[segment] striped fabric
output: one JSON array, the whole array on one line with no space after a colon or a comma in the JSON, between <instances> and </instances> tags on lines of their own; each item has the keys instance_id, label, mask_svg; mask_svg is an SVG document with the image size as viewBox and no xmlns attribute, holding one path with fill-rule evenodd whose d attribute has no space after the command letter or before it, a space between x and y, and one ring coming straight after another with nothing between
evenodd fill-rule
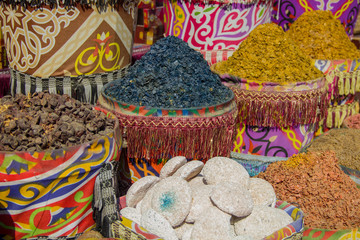
<instances>
[{"instance_id":1,"label":"striped fabric","mask_svg":"<svg viewBox=\"0 0 360 240\"><path fill-rule=\"evenodd\" d=\"M224 61L228 59L235 51L236 50L214 50L208 51L204 50L200 50L200 52L204 57L210 66L218 62Z\"/></svg>"},{"instance_id":2,"label":"striped fabric","mask_svg":"<svg viewBox=\"0 0 360 240\"><path fill-rule=\"evenodd\" d=\"M37 92L48 91L51 93L66 94L80 101L96 104L99 95L103 86L109 82L123 77L127 71L129 65L121 69L110 72L88 75L81 75L77 77L71 77L67 76L44 78L37 77L20 72L10 68L11 78L11 93L13 96L18 93L26 94Z\"/></svg>"}]
</instances>

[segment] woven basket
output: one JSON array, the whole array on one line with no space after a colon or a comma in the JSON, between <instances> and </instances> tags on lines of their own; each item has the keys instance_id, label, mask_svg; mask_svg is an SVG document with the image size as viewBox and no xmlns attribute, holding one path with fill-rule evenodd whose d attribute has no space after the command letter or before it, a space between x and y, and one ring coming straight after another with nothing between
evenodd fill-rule
<instances>
[{"instance_id":1,"label":"woven basket","mask_svg":"<svg viewBox=\"0 0 360 240\"><path fill-rule=\"evenodd\" d=\"M290 216L293 218L294 222L279 230L275 232L271 235L263 239L265 240L276 240L289 239L296 240L301 239L304 228L303 215L302 211L298 208L284 201L277 200L275 207L284 210ZM131 236L137 239L152 239L157 240L162 239L150 233L137 224L128 219L124 218L121 220L115 221L112 225L112 236L116 238L125 239L130 239L129 236ZM120 208L125 207L125 197L121 197L119 201L120 201Z\"/></svg>"},{"instance_id":2,"label":"woven basket","mask_svg":"<svg viewBox=\"0 0 360 240\"><path fill-rule=\"evenodd\" d=\"M231 146L235 129L237 110L233 93L222 103L215 106L207 107L184 109L161 109L153 107L137 106L126 104L118 101L110 97L105 94L105 89L114 83L109 83L104 88L98 102L99 105L111 111L118 117L121 127L124 132L124 137L127 143L127 153L133 181L147 175L159 175L160 170L165 162L173 156L184 156L188 159L195 159L205 161L215 156L230 156Z\"/></svg>"}]
</instances>

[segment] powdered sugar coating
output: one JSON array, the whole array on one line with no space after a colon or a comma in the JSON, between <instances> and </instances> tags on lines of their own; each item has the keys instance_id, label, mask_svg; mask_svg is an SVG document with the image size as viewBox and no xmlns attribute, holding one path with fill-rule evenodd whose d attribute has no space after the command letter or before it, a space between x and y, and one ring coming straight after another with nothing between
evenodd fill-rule
<instances>
[{"instance_id":1,"label":"powdered sugar coating","mask_svg":"<svg viewBox=\"0 0 360 240\"><path fill-rule=\"evenodd\" d=\"M150 209L142 215L141 222L141 226L148 230L150 232L161 237L165 239L163 240L178 240L175 231L172 227L171 225L163 216L152 209Z\"/></svg>"},{"instance_id":2,"label":"powdered sugar coating","mask_svg":"<svg viewBox=\"0 0 360 240\"><path fill-rule=\"evenodd\" d=\"M138 202L142 200L148 189L151 187L161 179L155 176L146 176L144 177L139 179L139 180L132 184L128 191L126 195L126 203L127 207L135 207Z\"/></svg>"},{"instance_id":3,"label":"powdered sugar coating","mask_svg":"<svg viewBox=\"0 0 360 240\"><path fill-rule=\"evenodd\" d=\"M210 199L210 193L212 192L214 185L197 185L199 186L195 186L192 188L192 192L193 198L190 211L185 221L189 223L194 223L204 210L207 210L208 208L213 206L213 205Z\"/></svg>"},{"instance_id":4,"label":"powdered sugar coating","mask_svg":"<svg viewBox=\"0 0 360 240\"><path fill-rule=\"evenodd\" d=\"M210 198L212 201L218 208L227 213L237 217L245 217L251 214L253 209L254 205L250 192L242 185L231 182L221 182L214 186L214 188L210 195Z\"/></svg>"},{"instance_id":5,"label":"powdered sugar coating","mask_svg":"<svg viewBox=\"0 0 360 240\"><path fill-rule=\"evenodd\" d=\"M249 180L250 176L244 167L240 164L229 158L223 157L215 157L208 160L205 165L203 169L203 173L206 184L211 184L213 185L222 182L231 182L243 184L244 187L247 188L249 187Z\"/></svg>"},{"instance_id":6,"label":"powdered sugar coating","mask_svg":"<svg viewBox=\"0 0 360 240\"><path fill-rule=\"evenodd\" d=\"M201 185L199 186L203 186L206 185L204 181L204 177L199 174L198 176L197 174L197 176L193 178L188 181L189 184L191 189L193 189L195 187Z\"/></svg>"},{"instance_id":7,"label":"powdered sugar coating","mask_svg":"<svg viewBox=\"0 0 360 240\"><path fill-rule=\"evenodd\" d=\"M225 213L216 207L214 206L209 208L200 215L198 219L195 223L192 231L191 238L193 240L230 240L232 239L229 233L230 221L231 216Z\"/></svg>"},{"instance_id":8,"label":"powdered sugar coating","mask_svg":"<svg viewBox=\"0 0 360 240\"><path fill-rule=\"evenodd\" d=\"M249 189L250 192L255 205L259 205L266 206L274 207L276 202L276 194L274 189L272 185L267 181L263 179L259 178L250 178L250 182Z\"/></svg>"},{"instance_id":9,"label":"powdered sugar coating","mask_svg":"<svg viewBox=\"0 0 360 240\"><path fill-rule=\"evenodd\" d=\"M235 222L235 231L237 235L247 235L251 237L255 240L259 239L263 239L264 237L268 236L286 226L294 221L284 210L276 208L257 205L259 206L254 206L252 213L247 217L239 220Z\"/></svg>"},{"instance_id":10,"label":"powdered sugar coating","mask_svg":"<svg viewBox=\"0 0 360 240\"><path fill-rule=\"evenodd\" d=\"M142 201L141 208L141 214L144 214L147 210L151 209L152 199L153 194L154 190L154 188L155 188L157 184L154 184L146 193Z\"/></svg>"},{"instance_id":11,"label":"powdered sugar coating","mask_svg":"<svg viewBox=\"0 0 360 240\"><path fill-rule=\"evenodd\" d=\"M151 207L156 211L165 217L170 223L174 227L181 225L184 221L190 210L192 198L192 193L189 185L187 181L179 177L171 176L161 180L154 188L151 204L152 202Z\"/></svg>"},{"instance_id":12,"label":"powdered sugar coating","mask_svg":"<svg viewBox=\"0 0 360 240\"><path fill-rule=\"evenodd\" d=\"M190 230L189 228L187 231L186 230L182 236L182 239L180 240L191 240L191 235L193 230L193 226Z\"/></svg>"},{"instance_id":13,"label":"powdered sugar coating","mask_svg":"<svg viewBox=\"0 0 360 240\"><path fill-rule=\"evenodd\" d=\"M130 207L126 207L120 210L120 215L121 215L126 218L131 220L136 223L140 225L141 223L141 213L135 208Z\"/></svg>"},{"instance_id":14,"label":"powdered sugar coating","mask_svg":"<svg viewBox=\"0 0 360 240\"><path fill-rule=\"evenodd\" d=\"M175 228L174 229L178 238L181 239L183 239L183 236L187 231L192 229L194 225L193 224L185 223L185 222L179 226Z\"/></svg>"},{"instance_id":15,"label":"powdered sugar coating","mask_svg":"<svg viewBox=\"0 0 360 240\"><path fill-rule=\"evenodd\" d=\"M177 156L168 160L165 165L161 168L160 173L160 178L162 179L168 177L172 175L181 167L187 163L187 161L186 157L182 156Z\"/></svg>"},{"instance_id":16,"label":"powdered sugar coating","mask_svg":"<svg viewBox=\"0 0 360 240\"><path fill-rule=\"evenodd\" d=\"M173 175L173 176L177 176L182 178L188 181L199 174L204 166L204 163L200 161L196 160L192 160L194 161L190 161L178 169Z\"/></svg>"}]
</instances>

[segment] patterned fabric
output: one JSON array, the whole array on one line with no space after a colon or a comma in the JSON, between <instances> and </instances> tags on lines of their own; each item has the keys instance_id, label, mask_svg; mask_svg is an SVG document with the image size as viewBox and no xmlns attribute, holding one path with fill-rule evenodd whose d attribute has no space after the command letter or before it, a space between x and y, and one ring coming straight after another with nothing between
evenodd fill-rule
<instances>
[{"instance_id":1,"label":"patterned fabric","mask_svg":"<svg viewBox=\"0 0 360 240\"><path fill-rule=\"evenodd\" d=\"M210 66L219 62L225 61L236 51L234 50L210 50L208 51L204 50L200 50L200 52L203 56L206 61L208 62L209 66Z\"/></svg>"},{"instance_id":2,"label":"patterned fabric","mask_svg":"<svg viewBox=\"0 0 360 240\"><path fill-rule=\"evenodd\" d=\"M83 102L87 102L92 104L96 103L100 94L102 87L109 82L123 77L127 71L127 67L112 72L87 75L83 75L76 77L71 77L67 76L44 78L36 77L11 69L11 94L14 95L18 93L26 94L48 90L50 93L67 94L73 98Z\"/></svg>"},{"instance_id":3,"label":"patterned fabric","mask_svg":"<svg viewBox=\"0 0 360 240\"><path fill-rule=\"evenodd\" d=\"M25 8L19 7L14 8L7 4L0 5L1 26L3 31L9 64L11 68L20 72L37 77L46 78L60 76L72 76L85 75L115 71L127 66L131 61L131 54L133 41L135 6L133 2L128 1L116 9L108 7L106 11L99 13L95 5L87 9L79 5L68 9L60 5L56 8L45 5L40 9L29 7Z\"/></svg>"},{"instance_id":4,"label":"patterned fabric","mask_svg":"<svg viewBox=\"0 0 360 240\"><path fill-rule=\"evenodd\" d=\"M334 15L338 19L339 19L344 26L346 31L349 36L352 36L355 25L357 19L358 11L358 2L353 0L285 0L275 0L273 5L272 16L271 20L281 26L285 30L289 29L289 26L300 16L306 11L321 10L330 10Z\"/></svg>"},{"instance_id":5,"label":"patterned fabric","mask_svg":"<svg viewBox=\"0 0 360 240\"><path fill-rule=\"evenodd\" d=\"M239 153L273 157L290 157L293 155L298 153L301 149L309 144L314 137L315 128L315 124L294 126L290 127L283 127L279 128L275 127L264 127L248 126L244 124L240 124L237 128L237 134L232 148L232 152Z\"/></svg>"},{"instance_id":6,"label":"patterned fabric","mask_svg":"<svg viewBox=\"0 0 360 240\"><path fill-rule=\"evenodd\" d=\"M227 74L219 74L223 83L232 89L234 93L238 108L239 114L238 122L251 126L268 127L276 127L280 128L286 126L294 126L317 123L324 119L327 113L327 108L329 103L327 86L325 77L314 80L303 82L288 83L284 84L271 82L260 82L243 79ZM218 63L211 66L211 68L215 73L217 65L222 63Z\"/></svg>"},{"instance_id":7,"label":"patterned fabric","mask_svg":"<svg viewBox=\"0 0 360 240\"><path fill-rule=\"evenodd\" d=\"M249 36L247 35L260 24L271 22L270 16L272 0L263 0L248 4L234 3L225 6L219 3L211 4L196 4L196 1L172 0L164 0L165 18L165 36L172 35L178 37L188 43L189 46L197 50L237 49L240 43Z\"/></svg>"},{"instance_id":8,"label":"patterned fabric","mask_svg":"<svg viewBox=\"0 0 360 240\"><path fill-rule=\"evenodd\" d=\"M117 127L114 132L91 142L76 146L62 149L51 150L40 152L0 152L0 219L0 239L17 239L32 238L42 236L51 236L51 238L66 237L74 237L96 226L92 216L92 204L95 179L104 163L114 160L118 160L119 153L121 148L121 133ZM108 117L114 117L111 113Z\"/></svg>"},{"instance_id":9,"label":"patterned fabric","mask_svg":"<svg viewBox=\"0 0 360 240\"><path fill-rule=\"evenodd\" d=\"M356 239L360 239L360 228L356 229L340 230L338 231L334 230L318 229L310 228L306 228L304 232L303 233L303 240L314 240L312 239L321 240L343 240Z\"/></svg>"},{"instance_id":10,"label":"patterned fabric","mask_svg":"<svg viewBox=\"0 0 360 240\"><path fill-rule=\"evenodd\" d=\"M356 92L360 92L360 60L350 60L330 61L326 61L316 60L315 66L326 74L326 78L329 85L329 98L332 100L336 99L342 95L347 95L352 94L353 96Z\"/></svg>"},{"instance_id":11,"label":"patterned fabric","mask_svg":"<svg viewBox=\"0 0 360 240\"><path fill-rule=\"evenodd\" d=\"M150 233L139 225L124 217L123 216L121 221L116 221L111 225L112 233L113 237L122 239L141 240L163 240L163 238L161 238L155 235Z\"/></svg>"},{"instance_id":12,"label":"patterned fabric","mask_svg":"<svg viewBox=\"0 0 360 240\"><path fill-rule=\"evenodd\" d=\"M167 109L163 109L154 107L140 106L133 105L121 102L107 95L102 91L99 97L98 103L102 106L112 111L127 115L135 116L154 117L173 117L196 118L213 117L221 115L228 112L232 111L235 105L234 98L234 93L230 92L231 95L227 96L227 100L214 106L194 108L182 109L172 109L174 110ZM110 83L103 87L105 89L111 86L114 83Z\"/></svg>"}]
</instances>

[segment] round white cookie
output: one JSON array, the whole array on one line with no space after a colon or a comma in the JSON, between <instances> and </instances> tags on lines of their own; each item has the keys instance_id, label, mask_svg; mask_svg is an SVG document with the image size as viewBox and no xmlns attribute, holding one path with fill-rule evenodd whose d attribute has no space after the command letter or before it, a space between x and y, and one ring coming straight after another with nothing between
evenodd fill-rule
<instances>
[{"instance_id":1,"label":"round white cookie","mask_svg":"<svg viewBox=\"0 0 360 240\"><path fill-rule=\"evenodd\" d=\"M162 179L168 177L172 175L181 167L187 163L187 161L186 157L182 156L177 156L168 160L165 165L161 168L160 173L160 178Z\"/></svg>"},{"instance_id":2,"label":"round white cookie","mask_svg":"<svg viewBox=\"0 0 360 240\"><path fill-rule=\"evenodd\" d=\"M180 177L188 181L199 174L204 166L204 164L202 161L194 160L192 161L190 161L178 169L173 175L174 176Z\"/></svg>"},{"instance_id":3,"label":"round white cookie","mask_svg":"<svg viewBox=\"0 0 360 240\"><path fill-rule=\"evenodd\" d=\"M121 215L126 218L129 219L138 224L141 225L141 213L135 208L130 207L126 207L120 210L120 215Z\"/></svg>"},{"instance_id":4,"label":"round white cookie","mask_svg":"<svg viewBox=\"0 0 360 240\"><path fill-rule=\"evenodd\" d=\"M155 176L146 176L133 183L131 186L128 190L126 196L126 203L127 207L135 207L139 201L141 201L143 198L148 189L160 180L161 179Z\"/></svg>"},{"instance_id":5,"label":"round white cookie","mask_svg":"<svg viewBox=\"0 0 360 240\"><path fill-rule=\"evenodd\" d=\"M249 190L250 192L255 205L269 206L274 207L276 202L276 194L274 189L272 185L267 181L263 179L259 178L250 178L250 183Z\"/></svg>"},{"instance_id":6,"label":"round white cookie","mask_svg":"<svg viewBox=\"0 0 360 240\"><path fill-rule=\"evenodd\" d=\"M147 210L151 209L152 201L152 196L154 191L154 187L155 188L157 184L153 184L155 185L148 190L143 198L141 205L141 211L140 209L141 214L144 214Z\"/></svg>"},{"instance_id":7,"label":"round white cookie","mask_svg":"<svg viewBox=\"0 0 360 240\"><path fill-rule=\"evenodd\" d=\"M192 188L192 192L193 198L191 208L189 213L185 221L189 223L194 223L201 214L202 212L207 210L208 208L213 206L213 205L210 199L210 193L212 192L214 185L199 185Z\"/></svg>"},{"instance_id":8,"label":"round white cookie","mask_svg":"<svg viewBox=\"0 0 360 240\"><path fill-rule=\"evenodd\" d=\"M214 186L214 188L210 195L210 198L212 201L218 208L227 213L237 217L244 217L248 216L252 212L254 205L250 192L242 185L231 182L221 182Z\"/></svg>"},{"instance_id":9,"label":"round white cookie","mask_svg":"<svg viewBox=\"0 0 360 240\"><path fill-rule=\"evenodd\" d=\"M174 229L178 238L181 239L183 239L183 236L187 231L192 229L193 228L193 224L185 223L185 222L179 226L175 228Z\"/></svg>"},{"instance_id":10,"label":"round white cookie","mask_svg":"<svg viewBox=\"0 0 360 240\"><path fill-rule=\"evenodd\" d=\"M182 236L181 240L191 240L191 236L193 228L190 228L192 229L188 229L187 232L186 230Z\"/></svg>"},{"instance_id":11,"label":"round white cookie","mask_svg":"<svg viewBox=\"0 0 360 240\"><path fill-rule=\"evenodd\" d=\"M206 184L215 184L226 181L228 182L241 183L244 187L249 188L249 180L250 176L244 167L240 164L233 160L229 158L223 157L215 157L208 160L205 165L203 170L204 179Z\"/></svg>"},{"instance_id":12,"label":"round white cookie","mask_svg":"<svg viewBox=\"0 0 360 240\"><path fill-rule=\"evenodd\" d=\"M232 238L230 235L230 220L231 216L229 214L225 213L216 207L214 206L207 209L207 211L202 212L198 219L194 224L192 231L191 238L193 240L231 240Z\"/></svg>"},{"instance_id":13,"label":"round white cookie","mask_svg":"<svg viewBox=\"0 0 360 240\"><path fill-rule=\"evenodd\" d=\"M141 226L143 227L151 233L152 233L162 238L164 238L164 240L178 240L175 231L170 224L163 216L152 209L150 209L142 215L141 222Z\"/></svg>"},{"instance_id":14,"label":"round white cookie","mask_svg":"<svg viewBox=\"0 0 360 240\"><path fill-rule=\"evenodd\" d=\"M235 222L235 231L237 235L246 235L251 237L255 240L258 239L262 239L270 235L286 226L294 221L284 210L276 208L257 205L259 206L254 206L252 213L248 217L240 219Z\"/></svg>"},{"instance_id":15,"label":"round white cookie","mask_svg":"<svg viewBox=\"0 0 360 240\"><path fill-rule=\"evenodd\" d=\"M191 189L200 185L202 186L206 185L204 181L204 177L199 174L198 176L197 174L197 176L193 178L188 181L189 184Z\"/></svg>"},{"instance_id":16,"label":"round white cookie","mask_svg":"<svg viewBox=\"0 0 360 240\"><path fill-rule=\"evenodd\" d=\"M170 223L174 227L178 226L183 223L191 208L192 194L190 187L187 181L179 177L171 176L161 180L154 188L151 204L152 209L153 209L165 217Z\"/></svg>"}]
</instances>

